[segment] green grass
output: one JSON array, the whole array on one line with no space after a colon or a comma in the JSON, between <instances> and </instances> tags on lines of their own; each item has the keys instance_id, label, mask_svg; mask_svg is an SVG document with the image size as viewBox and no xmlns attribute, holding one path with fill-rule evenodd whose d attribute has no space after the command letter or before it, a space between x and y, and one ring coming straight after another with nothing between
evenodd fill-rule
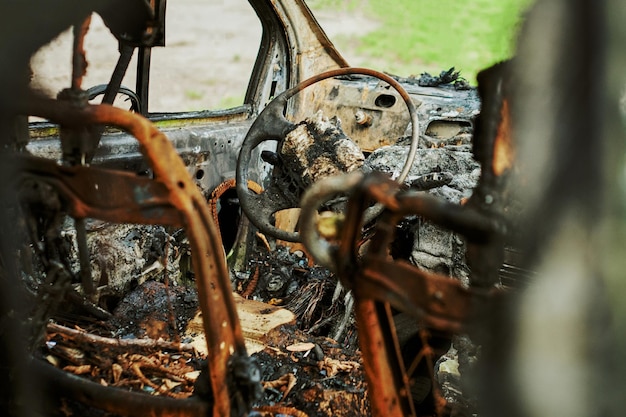
<instances>
[{"instance_id":1,"label":"green grass","mask_svg":"<svg viewBox=\"0 0 626 417\"><path fill-rule=\"evenodd\" d=\"M364 0L308 0L306 2L312 10L319 9L331 9L343 11L352 11L356 10L360 6L368 2L367 0L363 1Z\"/></svg>"},{"instance_id":2,"label":"green grass","mask_svg":"<svg viewBox=\"0 0 626 417\"><path fill-rule=\"evenodd\" d=\"M238 95L236 96L228 96L224 97L221 99L217 108L230 108L238 106L243 104L244 100L244 99L243 95Z\"/></svg>"},{"instance_id":3,"label":"green grass","mask_svg":"<svg viewBox=\"0 0 626 417\"><path fill-rule=\"evenodd\" d=\"M354 12L357 8L365 11L366 16L379 21L380 25L377 29L354 40L339 39L339 48L346 42L356 43L357 53L371 59L366 60L373 68L390 72L403 76L418 75L423 71L436 72L455 66L470 83L475 83L475 75L481 69L512 56L516 33L526 7L531 4L531 0L336 0L318 0L310 2L313 9L333 8L346 12Z\"/></svg>"}]
</instances>

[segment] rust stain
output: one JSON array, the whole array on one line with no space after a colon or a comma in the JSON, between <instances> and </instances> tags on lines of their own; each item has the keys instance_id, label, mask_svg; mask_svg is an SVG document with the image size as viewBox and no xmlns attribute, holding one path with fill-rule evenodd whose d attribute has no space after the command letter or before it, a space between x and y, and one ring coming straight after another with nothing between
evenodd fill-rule
<instances>
[{"instance_id":1,"label":"rust stain","mask_svg":"<svg viewBox=\"0 0 626 417\"><path fill-rule=\"evenodd\" d=\"M503 99L503 103L501 109L501 121L498 127L497 134L494 145L493 162L493 171L496 176L499 176L510 170L513 166L515 158L515 151L511 135L511 127L509 105L507 99Z\"/></svg>"},{"instance_id":2,"label":"rust stain","mask_svg":"<svg viewBox=\"0 0 626 417\"><path fill-rule=\"evenodd\" d=\"M74 54L72 58L72 89L80 91L84 75L85 76L88 64L86 58L86 53L84 47L84 40L91 23L91 15L88 15L82 22L75 24L73 28L74 42Z\"/></svg>"},{"instance_id":3,"label":"rust stain","mask_svg":"<svg viewBox=\"0 0 626 417\"><path fill-rule=\"evenodd\" d=\"M217 204L220 197L227 191L236 187L236 178L229 178L221 183L212 191L208 201L209 206L212 218L215 223L219 229L218 209ZM248 187L253 193L259 194L263 192L263 188L257 183L251 180L248 180Z\"/></svg>"},{"instance_id":4,"label":"rust stain","mask_svg":"<svg viewBox=\"0 0 626 417\"><path fill-rule=\"evenodd\" d=\"M256 288L259 280L260 274L259 266L257 265L253 273L253 275L249 283L246 287L245 291L241 294L243 298L248 299L252 294Z\"/></svg>"}]
</instances>

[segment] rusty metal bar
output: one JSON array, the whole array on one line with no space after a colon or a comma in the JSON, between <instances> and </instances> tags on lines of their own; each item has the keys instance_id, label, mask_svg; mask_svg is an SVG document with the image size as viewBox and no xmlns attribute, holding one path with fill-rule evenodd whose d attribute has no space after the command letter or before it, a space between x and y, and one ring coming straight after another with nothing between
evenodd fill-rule
<instances>
[{"instance_id":1,"label":"rusty metal bar","mask_svg":"<svg viewBox=\"0 0 626 417\"><path fill-rule=\"evenodd\" d=\"M320 181L312 186L302 199L301 231L305 245L315 258L335 271L344 285L355 292L355 313L359 328L359 336L370 392L373 416L400 415L414 415L404 396L409 388L408 378L393 329L393 322L389 312L391 307L413 315L421 325L450 335L466 330L467 323L484 314L493 300L501 293L494 289L486 290L466 288L458 280L424 271L406 262L389 259L388 248L395 236L396 225L405 215L416 214L463 234L476 244L489 243L492 236L504 234L505 227L497 216L489 217L480 211L480 207L462 206L437 199L427 194L402 190L402 186L382 173L361 174L351 173ZM351 190L346 214L339 238L330 243L321 238L315 224L316 211L319 205L335 194ZM378 220L374 236L370 239L365 254L360 252L365 213L372 203L382 204L386 209Z\"/></svg>"},{"instance_id":2,"label":"rusty metal bar","mask_svg":"<svg viewBox=\"0 0 626 417\"><path fill-rule=\"evenodd\" d=\"M86 72L88 64L84 47L84 41L91 22L91 13L81 23L73 25L73 44L72 67L71 92L72 91L79 95L82 90L82 82ZM84 218L75 218L74 222L76 233L76 238L80 268L80 276L84 292L88 297L92 296L95 290L92 278L92 274L87 245L86 228ZM88 140L89 136L85 135L83 139ZM84 155L78 156L84 158Z\"/></svg>"},{"instance_id":3,"label":"rusty metal bar","mask_svg":"<svg viewBox=\"0 0 626 417\"><path fill-rule=\"evenodd\" d=\"M75 24L73 27L73 45L72 68L72 75L71 88L77 91L81 89L83 77L86 73L87 66L86 53L84 47L84 40L87 32L88 32L91 21L91 13L79 24Z\"/></svg>"},{"instance_id":4,"label":"rusty metal bar","mask_svg":"<svg viewBox=\"0 0 626 417\"><path fill-rule=\"evenodd\" d=\"M371 299L387 302L404 311L412 312L421 319L438 323L435 328L446 331L459 331L463 322L471 318L473 306L487 294L494 295L488 291L479 291L466 288L458 281L446 276L426 272L405 262L391 260L388 256L388 247L394 237L395 226L402 217L411 214L418 214L446 227L477 239L489 240L487 236L501 232L501 225L495 220L486 218L471 208L440 201L422 193L403 193L398 184L379 174L374 173L364 177L354 190L349 200L348 209L339 245L333 248L334 253L326 256L333 258L336 270L348 288L359 288ZM362 224L363 213L372 200L384 204L388 210L379 221L375 234L371 239L366 253L362 256L358 253Z\"/></svg>"},{"instance_id":5,"label":"rusty metal bar","mask_svg":"<svg viewBox=\"0 0 626 417\"><path fill-rule=\"evenodd\" d=\"M321 238L317 228L317 210L321 204L340 194L346 194L357 186L363 180L363 173L359 171L355 171L348 174L329 177L312 184L303 196L301 202L300 225L300 231L302 242L318 264L336 272L337 265L335 254L337 246L326 240Z\"/></svg>"},{"instance_id":6,"label":"rusty metal bar","mask_svg":"<svg viewBox=\"0 0 626 417\"><path fill-rule=\"evenodd\" d=\"M354 292L355 298L355 317L359 327L359 344L363 357L365 374L367 382L372 414L374 416L398 417L415 416L415 411L410 394L410 386L404 368L389 306L374 301L358 290Z\"/></svg>"},{"instance_id":7,"label":"rusty metal bar","mask_svg":"<svg viewBox=\"0 0 626 417\"><path fill-rule=\"evenodd\" d=\"M368 256L362 271L356 278L356 286L365 298L387 303L400 311L406 312L414 316L416 320L431 328L450 333L457 333L466 329L466 324L474 319L483 311L483 307L499 294L498 290L484 291L478 291L464 287L460 281L450 277L427 272L405 262L382 259L375 256Z\"/></svg>"},{"instance_id":8,"label":"rusty metal bar","mask_svg":"<svg viewBox=\"0 0 626 417\"><path fill-rule=\"evenodd\" d=\"M208 349L208 369L214 400L212 415L225 417L231 414L231 396L235 394L229 391L228 363L232 357L247 357L243 336L231 291L231 287L219 233L213 221L205 199L191 178L183 162L167 137L143 117L107 105L91 106L79 109L51 100L31 96L22 109L24 113L47 118L68 127L101 124L116 126L135 136L140 143L142 152L149 162L158 180L167 190L170 202L182 215L186 232L192 249L193 263Z\"/></svg>"},{"instance_id":9,"label":"rusty metal bar","mask_svg":"<svg viewBox=\"0 0 626 417\"><path fill-rule=\"evenodd\" d=\"M183 227L183 219L177 209L170 203L167 189L159 182L127 172L107 170L95 167L60 165L51 160L40 158L16 155L1 156L3 177L16 181L22 181L29 179L49 184L62 196L69 214L76 218L95 218L111 222L141 224L160 224ZM12 176L9 172L17 173Z\"/></svg>"},{"instance_id":10,"label":"rusty metal bar","mask_svg":"<svg viewBox=\"0 0 626 417\"><path fill-rule=\"evenodd\" d=\"M120 55L117 63L110 80L107 86L102 100L102 104L113 104L116 95L119 90L123 79L133 55L135 48L125 43L120 43L119 48Z\"/></svg>"},{"instance_id":11,"label":"rusty metal bar","mask_svg":"<svg viewBox=\"0 0 626 417\"><path fill-rule=\"evenodd\" d=\"M364 212L368 205L366 194L367 189L363 185L365 179L361 179L354 189L349 201L346 217L346 222L343 226L338 249L335 254L336 271L343 284L354 291L355 303L355 315L359 328L359 343L363 356L373 416L415 416L415 411L410 394L410 387L400 350L399 343L393 330L393 320L390 313L389 305L375 300L367 288L360 288L357 282L367 281L362 279L362 269L359 263L358 250Z\"/></svg>"}]
</instances>

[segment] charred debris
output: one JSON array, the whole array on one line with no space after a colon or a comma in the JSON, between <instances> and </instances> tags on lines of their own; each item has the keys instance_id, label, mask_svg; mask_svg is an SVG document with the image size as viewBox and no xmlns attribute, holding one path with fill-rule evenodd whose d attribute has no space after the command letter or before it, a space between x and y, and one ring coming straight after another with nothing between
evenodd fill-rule
<instances>
[{"instance_id":1,"label":"charred debris","mask_svg":"<svg viewBox=\"0 0 626 417\"><path fill-rule=\"evenodd\" d=\"M139 112L132 113L106 106L91 106L81 84L86 62L82 40L90 22L88 17L75 26L72 85L55 100L28 91L14 103L2 103L12 117L39 116L57 124L62 164L40 157L49 150L42 144L27 147L23 137L6 144L12 151L3 155L5 211L2 242L3 328L3 362L10 388L2 396L3 405L14 414L71 416L197 415L388 416L473 415L477 406L474 393L466 391L462 381L480 359L482 342L488 343L494 313L506 295L501 278L525 272L510 263L509 220L519 207L510 197L506 179L513 169L514 148L510 135L506 63L482 72L479 90L469 89L454 69L408 82L367 69L335 68L308 79L275 96L251 124L241 147L235 176L212 188L197 187L202 175L192 168L207 162L189 152L182 157L174 145L149 119L140 117L147 98L138 93ZM105 128L122 130L138 142L147 176L91 164ZM144 54L162 42L163 16L157 0L151 9L132 14L145 26L139 35L122 27L138 23L112 18L111 23L124 47L138 48ZM288 101L309 88L331 78L334 82L318 91L320 104L311 115L294 122L283 115ZM257 152L270 174L262 181L252 180L255 147L266 141L278 141L276 149ZM348 104L334 115L323 106L343 95L349 103L355 96L372 100L356 113ZM299 219L277 212L300 207ZM37 391L37 401L29 402L27 386Z\"/></svg>"},{"instance_id":2,"label":"charred debris","mask_svg":"<svg viewBox=\"0 0 626 417\"><path fill-rule=\"evenodd\" d=\"M208 370L203 314L197 290L198 271L190 238L174 214L160 215L170 226L113 224L105 219L74 223L72 218L85 194L60 195L38 176L34 166L20 207L24 210L19 251L29 257L21 276L23 296L36 309L22 312L31 316L38 332L29 336L30 348L37 359L31 372L68 380L57 386L44 388L55 400L40 406L66 416L77 412L86 415L116 415L179 407L174 403L150 402L155 397L187 402L178 415L199 415L207 405L195 399L214 397ZM245 382L232 390L239 392L247 385L247 397L240 399L260 415L367 415L372 413L358 331L353 283L340 279L341 271L317 264L303 244L284 241L249 227L231 180L204 196L222 243L229 290L234 291L249 358L232 371ZM293 129L277 153L261 155L275 169L268 190L281 189L282 198L297 206L309 185L340 173L385 173L370 185L387 184L393 174L401 171L411 147L402 141L365 154L343 133L338 119L326 119L320 112ZM447 332L458 327L444 324L442 334L421 328L401 304L391 318L396 326L400 359L413 369L407 400L419 415L446 414L453 410L471 412L475 404L462 394L459 370L476 361L477 349L467 338L452 339ZM402 192L426 191L451 205L462 206L470 197L482 173L472 151L472 121L459 123L452 136L435 123L422 134L422 145L415 151L420 164L411 164L404 182L392 184ZM424 273L455 277L460 288L469 288L471 270L465 257L467 239L429 221L418 213L391 224L395 236L387 244L393 260L419 266ZM351 218L340 217L348 203L345 197L324 202L325 212L338 215L325 236L335 240ZM386 238L376 237L374 222L370 222L354 247L367 259L368 246L380 246ZM68 187L80 188L80 182L52 167L48 169ZM80 284L86 267L96 282L89 292ZM106 386L139 393L140 397L106 392ZM146 216L150 206L139 207ZM167 198L157 190L155 198ZM366 354L376 358L377 353L369 350ZM469 312L459 311L456 320ZM116 184L122 179L106 179ZM382 273L396 275L391 269Z\"/></svg>"},{"instance_id":3,"label":"charred debris","mask_svg":"<svg viewBox=\"0 0 626 417\"><path fill-rule=\"evenodd\" d=\"M0 6L10 41L0 42L0 172L0 288L0 402L6 414L21 416L353 416L432 416L623 415L620 363L611 335L607 261L622 257L620 245L595 245L623 228L623 190L606 179L623 175L623 140L610 136L624 127L604 113L623 85L610 85L601 75L608 63L623 62L622 49L605 47L616 29L606 21L612 2L581 0L540 1L526 21L515 60L490 67L478 75L478 89L468 89L454 69L407 80L347 65L301 0L249 0L267 29L244 106L232 110L168 116L148 113L148 79L151 48L164 43L165 1L23 1ZM89 105L90 93L82 84L86 61L83 39L93 10L100 14L119 42L120 60L103 95L106 104L118 90L131 95L135 113L104 105ZM70 25L74 35L71 84L57 98L44 97L28 88L30 54ZM134 50L140 57L136 93L120 90L119 80ZM603 203L620 208L618 219L607 218ZM47 121L28 124L31 115Z\"/></svg>"}]
</instances>

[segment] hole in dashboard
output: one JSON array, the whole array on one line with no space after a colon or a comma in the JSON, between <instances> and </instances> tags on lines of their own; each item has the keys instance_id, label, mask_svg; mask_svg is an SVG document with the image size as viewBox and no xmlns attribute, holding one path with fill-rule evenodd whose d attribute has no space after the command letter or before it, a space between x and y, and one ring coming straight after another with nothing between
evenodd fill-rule
<instances>
[{"instance_id":1,"label":"hole in dashboard","mask_svg":"<svg viewBox=\"0 0 626 417\"><path fill-rule=\"evenodd\" d=\"M395 96L394 95L386 94L380 94L375 100L375 105L378 107L386 108L390 108L394 106L397 100Z\"/></svg>"},{"instance_id":2,"label":"hole in dashboard","mask_svg":"<svg viewBox=\"0 0 626 417\"><path fill-rule=\"evenodd\" d=\"M229 253L235 243L237 232L241 218L241 214L240 205L236 189L232 188L225 191L219 198L218 205L219 209L218 214L218 224L225 252Z\"/></svg>"},{"instance_id":3,"label":"hole in dashboard","mask_svg":"<svg viewBox=\"0 0 626 417\"><path fill-rule=\"evenodd\" d=\"M429 123L425 132L426 135L437 139L450 139L462 133L470 132L472 127L471 123L467 121L451 120L434 120Z\"/></svg>"}]
</instances>

